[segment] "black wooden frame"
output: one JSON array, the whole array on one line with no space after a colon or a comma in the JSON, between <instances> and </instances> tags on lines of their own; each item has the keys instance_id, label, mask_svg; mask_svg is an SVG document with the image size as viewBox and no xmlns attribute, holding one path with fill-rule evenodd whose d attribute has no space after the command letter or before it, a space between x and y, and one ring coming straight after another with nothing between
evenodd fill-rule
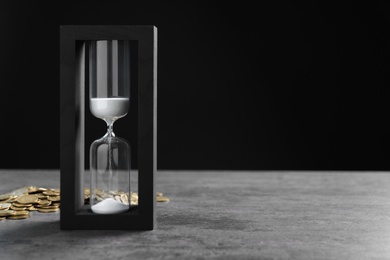
<instances>
[{"instance_id":1,"label":"black wooden frame","mask_svg":"<svg viewBox=\"0 0 390 260\"><path fill-rule=\"evenodd\" d=\"M151 230L156 227L155 175L157 167L157 28L153 26L123 26L65 25L60 27L60 157L61 179L61 204L60 227L65 230L80 229L133 230ZM114 40L112 39L138 41L138 162L138 181L139 205L134 209L126 213L107 215L101 215L90 212L84 204L84 146L85 124L84 119L85 105L85 51L84 47L77 47L77 42L92 40Z\"/></svg>"}]
</instances>

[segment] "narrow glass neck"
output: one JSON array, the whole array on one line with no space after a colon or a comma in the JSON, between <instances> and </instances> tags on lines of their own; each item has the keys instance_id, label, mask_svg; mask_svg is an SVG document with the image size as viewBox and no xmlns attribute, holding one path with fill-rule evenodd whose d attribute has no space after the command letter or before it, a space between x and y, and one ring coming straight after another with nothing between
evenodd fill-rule
<instances>
[{"instance_id":1,"label":"narrow glass neck","mask_svg":"<svg viewBox=\"0 0 390 260\"><path fill-rule=\"evenodd\" d=\"M106 132L105 137L115 137L115 135L113 129L114 121L106 121L107 125L107 134Z\"/></svg>"}]
</instances>

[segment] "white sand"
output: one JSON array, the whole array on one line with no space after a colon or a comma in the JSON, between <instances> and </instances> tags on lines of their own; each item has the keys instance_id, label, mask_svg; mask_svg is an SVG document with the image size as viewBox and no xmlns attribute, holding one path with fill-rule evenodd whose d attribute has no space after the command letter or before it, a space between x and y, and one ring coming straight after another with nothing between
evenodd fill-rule
<instances>
[{"instance_id":1,"label":"white sand","mask_svg":"<svg viewBox=\"0 0 390 260\"><path fill-rule=\"evenodd\" d=\"M91 208L94 213L101 214L112 214L121 213L126 211L129 209L129 205L126 205L115 200L116 199L108 198L98 203L91 207Z\"/></svg>"},{"instance_id":2,"label":"white sand","mask_svg":"<svg viewBox=\"0 0 390 260\"><path fill-rule=\"evenodd\" d=\"M91 98L90 101L90 109L93 115L104 120L105 119L116 119L124 116L127 114L129 107L129 98L117 97L113 97L115 98Z\"/></svg>"}]
</instances>

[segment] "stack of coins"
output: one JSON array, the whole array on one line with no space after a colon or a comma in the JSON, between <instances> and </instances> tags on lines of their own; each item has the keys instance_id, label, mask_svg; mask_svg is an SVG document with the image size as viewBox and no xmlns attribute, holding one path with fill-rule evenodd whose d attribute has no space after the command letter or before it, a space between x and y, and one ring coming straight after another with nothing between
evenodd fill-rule
<instances>
[{"instance_id":1,"label":"stack of coins","mask_svg":"<svg viewBox=\"0 0 390 260\"><path fill-rule=\"evenodd\" d=\"M30 217L30 211L37 211L43 213L57 212L60 208L60 189L52 189L40 188L33 186L29 186L18 189L6 194L0 195L0 220L9 219L25 219Z\"/></svg>"},{"instance_id":2,"label":"stack of coins","mask_svg":"<svg viewBox=\"0 0 390 260\"><path fill-rule=\"evenodd\" d=\"M101 201L108 198L112 198L123 204L128 205L138 205L138 194L133 192L130 192L130 202L129 199L129 194L124 192L109 192L109 193L101 191L102 190L96 190L96 199L99 201Z\"/></svg>"},{"instance_id":3,"label":"stack of coins","mask_svg":"<svg viewBox=\"0 0 390 260\"><path fill-rule=\"evenodd\" d=\"M11 220L26 219L30 217L30 211L36 211L42 213L47 213L58 212L60 209L60 199L61 197L59 189L50 189L33 186L28 186L13 191L9 193L0 195L0 220L11 219ZM96 196L98 200L102 200L105 198L110 197L120 202L128 205L130 196L130 205L138 205L138 193L134 192L130 192L130 194L122 192L114 192L104 193L100 191L96 191ZM163 193L157 191L156 196L156 202L169 202L169 198L163 196ZM90 197L90 189L85 187L84 194L85 203L88 204Z\"/></svg>"},{"instance_id":4,"label":"stack of coins","mask_svg":"<svg viewBox=\"0 0 390 260\"><path fill-rule=\"evenodd\" d=\"M159 202L168 202L170 201L169 198L168 198L162 195L164 194L160 192L157 192L156 195L156 201Z\"/></svg>"},{"instance_id":5,"label":"stack of coins","mask_svg":"<svg viewBox=\"0 0 390 260\"><path fill-rule=\"evenodd\" d=\"M129 197L128 193L122 192L111 192L107 193L100 190L96 190L96 200L101 201L108 198L112 198L124 204L129 205ZM138 205L138 193L134 192L130 192L130 205ZM169 198L163 196L163 193L157 191L156 196L156 201L159 202L169 202ZM90 189L86 187L84 191L85 195L85 203L87 204L89 203L90 195Z\"/></svg>"}]
</instances>

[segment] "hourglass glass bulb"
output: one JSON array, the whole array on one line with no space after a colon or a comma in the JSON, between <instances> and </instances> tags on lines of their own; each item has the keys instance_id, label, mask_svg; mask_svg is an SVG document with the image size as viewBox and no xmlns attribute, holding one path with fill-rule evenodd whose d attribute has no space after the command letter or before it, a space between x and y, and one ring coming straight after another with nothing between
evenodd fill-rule
<instances>
[{"instance_id":1,"label":"hourglass glass bulb","mask_svg":"<svg viewBox=\"0 0 390 260\"><path fill-rule=\"evenodd\" d=\"M91 98L90 110L94 116L102 119L106 121L114 121L119 118L123 117L127 114L129 107L129 98L121 97L110 97L108 98Z\"/></svg>"},{"instance_id":2,"label":"hourglass glass bulb","mask_svg":"<svg viewBox=\"0 0 390 260\"><path fill-rule=\"evenodd\" d=\"M129 42L117 40L99 40L90 42L89 68L90 98L90 111L94 116L103 120L107 123L107 133L101 138L91 143L90 152L91 182L90 188L91 192L90 203L92 212L99 214L115 214L129 210L130 206L129 200L130 194L130 146L126 140L115 136L113 132L113 125L116 120L127 115L129 108L130 88L129 53Z\"/></svg>"}]
</instances>

